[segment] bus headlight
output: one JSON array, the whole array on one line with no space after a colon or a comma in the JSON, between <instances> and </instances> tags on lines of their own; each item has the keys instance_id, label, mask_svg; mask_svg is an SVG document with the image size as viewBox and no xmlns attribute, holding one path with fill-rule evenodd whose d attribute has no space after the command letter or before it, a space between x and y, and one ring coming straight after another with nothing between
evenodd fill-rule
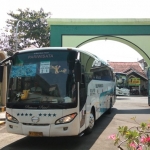
<instances>
[{"instance_id":1,"label":"bus headlight","mask_svg":"<svg viewBox=\"0 0 150 150\"><path fill-rule=\"evenodd\" d=\"M15 123L19 123L17 119L9 114L10 113L6 113L6 119L11 122Z\"/></svg>"},{"instance_id":2,"label":"bus headlight","mask_svg":"<svg viewBox=\"0 0 150 150\"><path fill-rule=\"evenodd\" d=\"M69 123L74 120L74 119L77 115L77 113L73 113L73 114L68 115L61 118L57 120L56 120L55 124L57 125L58 124L62 124Z\"/></svg>"}]
</instances>

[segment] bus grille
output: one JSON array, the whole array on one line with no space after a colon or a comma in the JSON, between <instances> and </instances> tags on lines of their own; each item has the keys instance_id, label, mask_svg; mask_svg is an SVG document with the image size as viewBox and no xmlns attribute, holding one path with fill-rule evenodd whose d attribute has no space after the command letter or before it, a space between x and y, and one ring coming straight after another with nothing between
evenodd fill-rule
<instances>
[{"instance_id":1,"label":"bus grille","mask_svg":"<svg viewBox=\"0 0 150 150\"><path fill-rule=\"evenodd\" d=\"M49 126L51 124L39 124L27 123L23 123L23 125L36 126Z\"/></svg>"}]
</instances>

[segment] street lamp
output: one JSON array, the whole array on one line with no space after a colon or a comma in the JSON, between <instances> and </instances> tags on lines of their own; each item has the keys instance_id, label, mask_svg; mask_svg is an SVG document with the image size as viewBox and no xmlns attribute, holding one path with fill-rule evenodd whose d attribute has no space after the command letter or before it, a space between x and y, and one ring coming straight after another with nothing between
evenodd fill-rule
<instances>
[{"instance_id":1,"label":"street lamp","mask_svg":"<svg viewBox=\"0 0 150 150\"><path fill-rule=\"evenodd\" d=\"M17 36L18 31L18 27L20 22L24 22L21 20L20 19L17 23L16 28L16 45L15 43L16 50L17 52L18 45L17 47L18 43L18 34Z\"/></svg>"}]
</instances>

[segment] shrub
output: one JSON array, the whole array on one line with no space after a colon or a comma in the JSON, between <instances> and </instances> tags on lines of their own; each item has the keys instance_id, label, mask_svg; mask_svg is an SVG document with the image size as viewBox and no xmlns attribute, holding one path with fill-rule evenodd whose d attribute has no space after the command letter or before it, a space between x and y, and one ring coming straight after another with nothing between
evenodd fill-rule
<instances>
[{"instance_id":1,"label":"shrub","mask_svg":"<svg viewBox=\"0 0 150 150\"><path fill-rule=\"evenodd\" d=\"M118 149L121 150L125 150L126 147L129 150L150 150L150 123L144 123L146 122L139 123L136 121L136 117L132 117L134 118L130 118L136 122L137 126L134 126L130 128L127 126L119 126L118 128L118 132L117 134L113 134L108 137L108 138L113 140L115 147L117 144Z\"/></svg>"}]
</instances>

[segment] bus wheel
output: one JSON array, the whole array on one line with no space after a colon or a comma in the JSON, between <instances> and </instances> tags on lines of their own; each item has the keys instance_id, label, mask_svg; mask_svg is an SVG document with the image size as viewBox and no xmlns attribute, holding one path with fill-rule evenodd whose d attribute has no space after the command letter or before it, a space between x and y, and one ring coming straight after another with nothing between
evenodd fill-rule
<instances>
[{"instance_id":1,"label":"bus wheel","mask_svg":"<svg viewBox=\"0 0 150 150\"><path fill-rule=\"evenodd\" d=\"M112 100L110 100L110 105L108 111L107 109L107 114L111 114L112 104Z\"/></svg>"},{"instance_id":2,"label":"bus wheel","mask_svg":"<svg viewBox=\"0 0 150 150\"><path fill-rule=\"evenodd\" d=\"M89 121L89 125L87 129L85 130L85 134L90 134L91 133L95 123L95 120L93 110L91 110Z\"/></svg>"}]
</instances>

